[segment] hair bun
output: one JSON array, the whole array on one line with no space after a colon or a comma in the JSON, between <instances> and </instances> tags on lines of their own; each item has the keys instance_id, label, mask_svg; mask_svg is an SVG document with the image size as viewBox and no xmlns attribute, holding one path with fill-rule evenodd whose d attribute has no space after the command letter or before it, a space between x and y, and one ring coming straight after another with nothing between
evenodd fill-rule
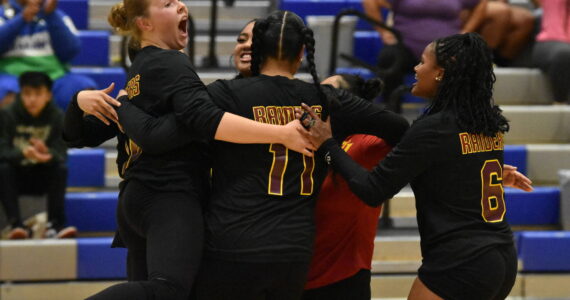
<instances>
[{"instance_id":1,"label":"hair bun","mask_svg":"<svg viewBox=\"0 0 570 300\"><path fill-rule=\"evenodd\" d=\"M112 7L110 12L108 16L108 21L110 25L118 31L124 33L129 32L127 13L125 8L122 2L116 4Z\"/></svg>"}]
</instances>

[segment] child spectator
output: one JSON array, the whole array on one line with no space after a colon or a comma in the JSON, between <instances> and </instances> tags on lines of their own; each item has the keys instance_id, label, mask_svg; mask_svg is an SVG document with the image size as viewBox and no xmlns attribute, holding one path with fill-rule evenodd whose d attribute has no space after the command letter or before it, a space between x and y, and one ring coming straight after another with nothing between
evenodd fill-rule
<instances>
[{"instance_id":1,"label":"child spectator","mask_svg":"<svg viewBox=\"0 0 570 300\"><path fill-rule=\"evenodd\" d=\"M53 91L54 99L61 108L65 108L75 93L84 89L97 88L96 83L89 77L69 73L68 64L80 51L80 41L77 35L77 31L70 18L57 8L58 0L7 0L5 4L0 7L0 106L5 106L14 99L14 95L20 91L17 82L17 76L28 71L39 71L48 74L54 82Z\"/></svg>"},{"instance_id":2,"label":"child spectator","mask_svg":"<svg viewBox=\"0 0 570 300\"><path fill-rule=\"evenodd\" d=\"M78 231L73 227L65 227L64 197L65 193L67 176L66 157L66 147L62 137L63 114L59 108L51 101L52 95L51 91L52 81L46 74L39 72L26 72L21 75L19 79L21 90L13 103L1 112L0 141L0 199L5 209L11 228L8 239L24 239L30 237L30 230L24 227L20 213L18 199L19 195L28 195L47 194L48 218L48 225L44 237L65 238L74 237Z\"/></svg>"}]
</instances>

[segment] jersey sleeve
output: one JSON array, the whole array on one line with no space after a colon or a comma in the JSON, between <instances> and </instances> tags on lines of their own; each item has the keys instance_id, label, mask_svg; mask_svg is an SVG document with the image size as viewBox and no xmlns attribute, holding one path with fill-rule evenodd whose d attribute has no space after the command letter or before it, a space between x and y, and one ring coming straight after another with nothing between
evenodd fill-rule
<instances>
[{"instance_id":1,"label":"jersey sleeve","mask_svg":"<svg viewBox=\"0 0 570 300\"><path fill-rule=\"evenodd\" d=\"M332 112L331 117L331 122L332 130L338 140L342 140L348 135L357 133L374 135L385 140L388 144L393 146L397 144L405 133L409 126L407 120L400 115L386 110L383 106L372 103L356 96L345 90L336 90L340 104L339 108Z\"/></svg>"},{"instance_id":2,"label":"jersey sleeve","mask_svg":"<svg viewBox=\"0 0 570 300\"><path fill-rule=\"evenodd\" d=\"M77 148L86 147L95 147L117 135L118 131L116 124L107 125L105 124L95 117L90 115L84 116L83 112L79 107L77 101L77 93L70 103L65 113L63 127L63 138L68 147L73 147Z\"/></svg>"},{"instance_id":3,"label":"jersey sleeve","mask_svg":"<svg viewBox=\"0 0 570 300\"><path fill-rule=\"evenodd\" d=\"M428 168L436 161L438 150L441 141L438 137L437 131L429 126L429 122L425 122L416 126L412 126L400 142L386 158L370 171L362 167L351 159L339 146L333 138L328 140L320 147L328 152L333 168L339 172L348 183L351 190L368 205L377 206L391 198L415 177Z\"/></svg>"},{"instance_id":4,"label":"jersey sleeve","mask_svg":"<svg viewBox=\"0 0 570 300\"><path fill-rule=\"evenodd\" d=\"M118 99L122 105L116 108L119 117L120 123L128 137L135 141L144 151L153 154L162 154L173 150L189 143L197 138L195 132L188 130L178 122L174 113L167 114L160 117L155 117L148 114L127 100L127 96L123 96Z\"/></svg>"},{"instance_id":5,"label":"jersey sleeve","mask_svg":"<svg viewBox=\"0 0 570 300\"><path fill-rule=\"evenodd\" d=\"M172 101L175 114L178 121L185 125L188 129L200 132L202 136L210 140L213 140L219 124L224 112L212 102L205 86L192 68L187 58L181 53L176 53L167 60L169 74L174 74L173 80L172 84L163 90L169 91L172 95Z\"/></svg>"}]
</instances>

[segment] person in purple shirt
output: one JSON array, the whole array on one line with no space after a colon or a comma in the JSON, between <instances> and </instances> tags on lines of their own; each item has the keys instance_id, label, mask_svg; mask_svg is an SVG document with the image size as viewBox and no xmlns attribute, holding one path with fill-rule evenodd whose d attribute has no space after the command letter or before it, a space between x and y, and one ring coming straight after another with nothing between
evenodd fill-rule
<instances>
[{"instance_id":1,"label":"person in purple shirt","mask_svg":"<svg viewBox=\"0 0 570 300\"><path fill-rule=\"evenodd\" d=\"M363 0L363 6L366 14L378 21L384 21L381 14L381 9L389 9L393 15L393 28L401 34L401 42L399 43L394 34L386 29L377 27L384 45L378 57L378 67L382 70L380 74L385 83L385 88L382 95L389 109L400 112L400 99L403 93L410 89L402 85L404 76L412 72L414 67L417 63L425 46L435 39L458 33L473 32L480 26L485 14L485 8L488 0L440 0L436 1L430 0Z\"/></svg>"}]
</instances>

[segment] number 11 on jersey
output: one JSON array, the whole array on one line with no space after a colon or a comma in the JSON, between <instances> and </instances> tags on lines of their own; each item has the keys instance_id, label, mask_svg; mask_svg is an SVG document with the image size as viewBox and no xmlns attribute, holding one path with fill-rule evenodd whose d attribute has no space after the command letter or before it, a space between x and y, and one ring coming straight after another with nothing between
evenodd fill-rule
<instances>
[{"instance_id":1,"label":"number 11 on jersey","mask_svg":"<svg viewBox=\"0 0 570 300\"><path fill-rule=\"evenodd\" d=\"M273 195L283 195L283 186L284 176L287 166L289 157L287 148L281 144L270 144L269 151L273 154L273 158L268 181L268 194ZM308 157L304 155L303 156L304 169L300 177L301 195L311 195L313 192L313 188L314 182L312 177L315 165L314 162L314 157Z\"/></svg>"}]
</instances>

